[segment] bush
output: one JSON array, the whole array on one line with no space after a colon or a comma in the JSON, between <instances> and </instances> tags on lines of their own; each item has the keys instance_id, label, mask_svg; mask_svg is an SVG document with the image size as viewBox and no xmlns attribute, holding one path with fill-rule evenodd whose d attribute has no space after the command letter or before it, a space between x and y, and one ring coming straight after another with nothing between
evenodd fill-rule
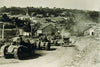
<instances>
[{"instance_id":1,"label":"bush","mask_svg":"<svg viewBox=\"0 0 100 67\"><path fill-rule=\"evenodd\" d=\"M93 11L88 13L90 14L89 15L92 20L96 22L98 22L99 14L99 12Z\"/></svg>"}]
</instances>

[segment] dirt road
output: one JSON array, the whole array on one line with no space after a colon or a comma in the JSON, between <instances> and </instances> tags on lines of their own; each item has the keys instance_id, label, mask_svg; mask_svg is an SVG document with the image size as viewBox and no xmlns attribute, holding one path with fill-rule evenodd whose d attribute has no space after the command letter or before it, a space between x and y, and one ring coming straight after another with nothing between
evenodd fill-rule
<instances>
[{"instance_id":1,"label":"dirt road","mask_svg":"<svg viewBox=\"0 0 100 67\"><path fill-rule=\"evenodd\" d=\"M52 50L48 51L42 50L38 50L36 51L36 55L35 59L34 57L23 60L11 59L5 59L1 57L0 60L0 67L6 67L11 66L16 67L16 65L19 67L23 67L21 66L26 67L32 67L30 66L35 67L41 67L39 66L44 67L52 67L50 66L55 67L64 67L65 63L65 62L70 65L69 62L70 61L71 63L73 55L75 55L76 52L75 52L73 47L69 47L68 49L68 47L54 46L53 45Z\"/></svg>"},{"instance_id":2,"label":"dirt road","mask_svg":"<svg viewBox=\"0 0 100 67\"><path fill-rule=\"evenodd\" d=\"M0 58L0 67L100 67L100 53L99 55L100 51L99 52L100 48L100 42L92 39L90 38L81 38L76 42L75 46L76 44L76 47L66 47L58 46L54 46L50 47L53 49L49 51L41 50L37 50L36 53L35 57L32 57L24 60L10 59L6 59Z\"/></svg>"}]
</instances>

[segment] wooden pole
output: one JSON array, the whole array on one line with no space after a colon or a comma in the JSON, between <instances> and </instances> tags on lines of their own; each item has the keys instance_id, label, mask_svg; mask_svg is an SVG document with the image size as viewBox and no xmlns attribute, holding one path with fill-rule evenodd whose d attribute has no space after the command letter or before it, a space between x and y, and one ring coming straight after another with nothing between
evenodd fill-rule
<instances>
[{"instance_id":1,"label":"wooden pole","mask_svg":"<svg viewBox=\"0 0 100 67\"><path fill-rule=\"evenodd\" d=\"M4 27L5 25L3 23L2 35L2 39L4 39Z\"/></svg>"}]
</instances>

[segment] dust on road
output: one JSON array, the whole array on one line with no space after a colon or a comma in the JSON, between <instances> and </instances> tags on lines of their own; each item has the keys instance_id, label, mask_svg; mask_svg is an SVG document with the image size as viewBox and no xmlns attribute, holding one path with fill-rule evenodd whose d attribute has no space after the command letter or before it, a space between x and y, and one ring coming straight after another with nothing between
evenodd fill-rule
<instances>
[{"instance_id":1,"label":"dust on road","mask_svg":"<svg viewBox=\"0 0 100 67\"><path fill-rule=\"evenodd\" d=\"M32 58L27 60L23 60L11 59L7 59L0 58L0 60L3 59L4 62L0 62L1 63L0 67L6 67L11 66L16 67L16 65L19 67L23 67L21 66L26 67L31 67L29 66L36 67L41 67L39 66L44 67L52 67L50 66L55 67L64 67L65 63L69 64L70 66L71 64L68 63L72 61L73 54L74 56L76 52L75 53L74 47L66 47L56 46L51 47L56 49L48 51L43 50L39 50L35 52L38 54L39 54L41 55L36 58Z\"/></svg>"},{"instance_id":2,"label":"dust on road","mask_svg":"<svg viewBox=\"0 0 100 67\"><path fill-rule=\"evenodd\" d=\"M9 64L5 62L5 64L1 64L0 65L0 67L100 67L100 49L99 45L100 47L100 42L90 38L85 38L86 37L82 38L79 38L77 42L75 43L76 47L70 47L54 46L50 47L55 50L46 51L44 50L40 50L36 51L37 57L24 60L10 59L3 59L2 61L4 60L8 60L6 61L11 62ZM3 58L0 58L0 64L1 63L1 59Z\"/></svg>"}]
</instances>

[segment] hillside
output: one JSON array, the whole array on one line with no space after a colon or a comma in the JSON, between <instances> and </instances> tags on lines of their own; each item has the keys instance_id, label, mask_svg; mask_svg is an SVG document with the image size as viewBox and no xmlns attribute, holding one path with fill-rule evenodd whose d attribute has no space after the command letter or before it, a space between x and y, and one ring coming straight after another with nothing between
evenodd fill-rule
<instances>
[{"instance_id":1,"label":"hillside","mask_svg":"<svg viewBox=\"0 0 100 67\"><path fill-rule=\"evenodd\" d=\"M74 9L70 9L54 8L47 8L49 7L45 8L41 8L43 7L38 8L32 7L23 8L17 7L5 8L7 7L2 7L0 10L0 18L1 16L0 20L4 22L11 22L9 23L13 22L14 18L17 17L19 18L19 16L23 17L26 16L28 18L34 18L30 20L32 21L31 22L34 22L31 20L34 20L38 22L43 24L48 23L54 23L56 26L57 24L59 29L60 27L64 29L69 31L71 34L71 35L82 36L84 35L84 31L85 31L90 28L91 28L91 25L89 24L98 24L100 20L99 18L100 16L100 12L92 11L87 11ZM24 26L23 21L20 22L20 20L17 21L19 22L15 21L16 22L17 22L16 24L20 26ZM8 15L8 18L1 15L6 14ZM11 16L15 16L11 18L10 18ZM27 21L29 22L31 21ZM29 29L28 30L29 32Z\"/></svg>"}]
</instances>

